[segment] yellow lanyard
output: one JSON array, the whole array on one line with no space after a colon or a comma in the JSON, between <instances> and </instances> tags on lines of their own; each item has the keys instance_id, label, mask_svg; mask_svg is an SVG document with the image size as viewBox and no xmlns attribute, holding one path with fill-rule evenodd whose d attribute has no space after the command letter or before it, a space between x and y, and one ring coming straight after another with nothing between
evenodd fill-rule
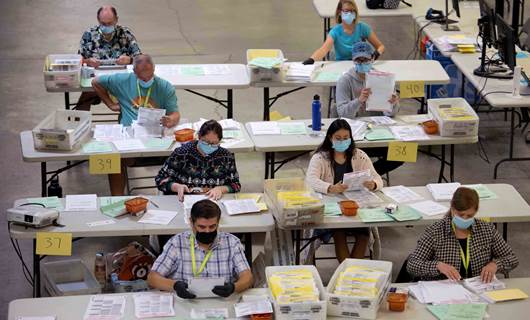
<instances>
[{"instance_id":1,"label":"yellow lanyard","mask_svg":"<svg viewBox=\"0 0 530 320\"><path fill-rule=\"evenodd\" d=\"M213 251L211 250L208 251L204 259L199 268L198 273L197 271L194 246L195 248L195 238L193 234L190 237L190 251L192 262L192 270L194 277L198 277L203 271L207 263L211 256Z\"/></svg>"},{"instance_id":2,"label":"yellow lanyard","mask_svg":"<svg viewBox=\"0 0 530 320\"><path fill-rule=\"evenodd\" d=\"M470 252L469 254L470 249L470 245L471 233L470 233L467 238L466 253L465 255L464 252L460 244L459 247L460 254L462 261L466 274L466 276L468 276L468 272L470 261ZM456 234L456 233L454 225L452 225L453 231L455 231L455 236Z\"/></svg>"},{"instance_id":3,"label":"yellow lanyard","mask_svg":"<svg viewBox=\"0 0 530 320\"><path fill-rule=\"evenodd\" d=\"M148 104L149 98L151 93L152 85L148 88L147 95L143 103L143 107L147 107L147 102ZM142 105L141 100L141 93L139 84L139 80L137 80L137 88L138 94L140 101L140 106Z\"/></svg>"}]
</instances>

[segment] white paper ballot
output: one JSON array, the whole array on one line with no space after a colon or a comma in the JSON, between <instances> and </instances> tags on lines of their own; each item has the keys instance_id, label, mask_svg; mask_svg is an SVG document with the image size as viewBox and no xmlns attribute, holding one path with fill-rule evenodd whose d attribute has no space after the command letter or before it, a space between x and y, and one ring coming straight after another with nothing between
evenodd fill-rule
<instances>
[{"instance_id":1,"label":"white paper ballot","mask_svg":"<svg viewBox=\"0 0 530 320\"><path fill-rule=\"evenodd\" d=\"M369 122L377 126L384 126L396 124L397 122L391 118L387 116L373 116L371 117L363 117L358 119L360 120Z\"/></svg>"},{"instance_id":2,"label":"white paper ballot","mask_svg":"<svg viewBox=\"0 0 530 320\"><path fill-rule=\"evenodd\" d=\"M216 286L221 286L225 284L225 279L221 277L216 277L214 278L192 278L189 280L188 287L189 291L197 296L197 297L202 298L219 297L211 291Z\"/></svg>"},{"instance_id":3,"label":"white paper ballot","mask_svg":"<svg viewBox=\"0 0 530 320\"><path fill-rule=\"evenodd\" d=\"M389 127L392 133L397 140L406 141L426 140L430 139L421 126L417 125L409 125L405 126L393 126Z\"/></svg>"},{"instance_id":4,"label":"white paper ballot","mask_svg":"<svg viewBox=\"0 0 530 320\"><path fill-rule=\"evenodd\" d=\"M197 202L206 199L208 199L208 197L204 195L185 195L183 204L185 210L191 210L192 206Z\"/></svg>"},{"instance_id":5,"label":"white paper ballot","mask_svg":"<svg viewBox=\"0 0 530 320\"><path fill-rule=\"evenodd\" d=\"M366 88L371 88L371 93L366 102L366 111L371 111L392 112L393 106L389 101L391 98L394 91L395 85L395 78L394 74L390 73L378 72L369 72L366 76Z\"/></svg>"},{"instance_id":6,"label":"white paper ballot","mask_svg":"<svg viewBox=\"0 0 530 320\"><path fill-rule=\"evenodd\" d=\"M160 125L140 125L135 122L131 125L132 129L133 135L136 138L162 137L163 135L164 127Z\"/></svg>"},{"instance_id":7,"label":"white paper ballot","mask_svg":"<svg viewBox=\"0 0 530 320\"><path fill-rule=\"evenodd\" d=\"M260 212L260 208L257 205L255 199L243 199L239 200L225 200L222 202L225 208L228 215L235 215L249 213L253 213Z\"/></svg>"},{"instance_id":8,"label":"white paper ballot","mask_svg":"<svg viewBox=\"0 0 530 320\"><path fill-rule=\"evenodd\" d=\"M281 130L277 122L273 121L264 121L260 122L251 122L250 125L253 134L256 135L279 135L281 134Z\"/></svg>"},{"instance_id":9,"label":"white paper ballot","mask_svg":"<svg viewBox=\"0 0 530 320\"><path fill-rule=\"evenodd\" d=\"M166 109L150 108L139 107L138 110L138 114L137 118L136 123L143 126L156 126L160 125L160 119L164 116L166 115Z\"/></svg>"},{"instance_id":10,"label":"white paper ballot","mask_svg":"<svg viewBox=\"0 0 530 320\"><path fill-rule=\"evenodd\" d=\"M98 141L107 141L120 140L125 138L124 127L120 124L116 124L112 125L95 125L94 131L93 138Z\"/></svg>"},{"instance_id":11,"label":"white paper ballot","mask_svg":"<svg viewBox=\"0 0 530 320\"><path fill-rule=\"evenodd\" d=\"M221 126L223 130L240 130L241 128L241 124L238 122L232 119L222 119L224 120L220 120L219 123Z\"/></svg>"},{"instance_id":12,"label":"white paper ballot","mask_svg":"<svg viewBox=\"0 0 530 320\"><path fill-rule=\"evenodd\" d=\"M364 187L363 183L367 181L371 181L372 177L371 173L369 169L364 170L352 172L350 173L345 173L343 177L343 184L347 185L348 187L348 191L353 190L359 190L364 189Z\"/></svg>"},{"instance_id":13,"label":"white paper ballot","mask_svg":"<svg viewBox=\"0 0 530 320\"><path fill-rule=\"evenodd\" d=\"M410 207L428 216L432 216L447 213L449 209L447 207L440 204L436 202L429 200L425 200L427 201L416 202L418 203L409 204Z\"/></svg>"},{"instance_id":14,"label":"white paper ballot","mask_svg":"<svg viewBox=\"0 0 530 320\"><path fill-rule=\"evenodd\" d=\"M375 207L379 206L385 202L374 193L366 189L362 189L360 190L352 191L348 191L343 194L348 199L355 201L361 208L368 208Z\"/></svg>"},{"instance_id":15,"label":"white paper ballot","mask_svg":"<svg viewBox=\"0 0 530 320\"><path fill-rule=\"evenodd\" d=\"M190 318L193 319L227 319L229 315L228 310L227 308L212 308L198 309L192 308L190 312Z\"/></svg>"},{"instance_id":16,"label":"white paper ballot","mask_svg":"<svg viewBox=\"0 0 530 320\"><path fill-rule=\"evenodd\" d=\"M178 213L177 211L158 210L152 209L148 209L147 211L138 222L139 223L154 224L164 225L168 225Z\"/></svg>"},{"instance_id":17,"label":"white paper ballot","mask_svg":"<svg viewBox=\"0 0 530 320\"><path fill-rule=\"evenodd\" d=\"M271 305L270 301L264 300L265 301L244 302L238 303L234 305L236 317L243 317L248 316L254 314L260 314L273 313L272 305Z\"/></svg>"},{"instance_id":18,"label":"white paper ballot","mask_svg":"<svg viewBox=\"0 0 530 320\"><path fill-rule=\"evenodd\" d=\"M400 185L401 186L386 187L381 190L385 195L393 200L398 203L405 203L415 201L423 200L424 198L410 189L404 186Z\"/></svg>"},{"instance_id":19,"label":"white paper ballot","mask_svg":"<svg viewBox=\"0 0 530 320\"><path fill-rule=\"evenodd\" d=\"M113 142L118 151L125 151L140 150L145 149L145 147L141 140L137 139L128 139L124 140L120 140L114 141Z\"/></svg>"},{"instance_id":20,"label":"white paper ballot","mask_svg":"<svg viewBox=\"0 0 530 320\"><path fill-rule=\"evenodd\" d=\"M55 320L57 319L56 316L20 316L15 319L17 320Z\"/></svg>"},{"instance_id":21,"label":"white paper ballot","mask_svg":"<svg viewBox=\"0 0 530 320\"><path fill-rule=\"evenodd\" d=\"M66 195L65 206L65 211L95 211L98 209L97 200L97 194L86 194L84 195Z\"/></svg>"},{"instance_id":22,"label":"white paper ballot","mask_svg":"<svg viewBox=\"0 0 530 320\"><path fill-rule=\"evenodd\" d=\"M451 200L454 193L460 186L460 183L456 182L454 183L445 183L427 184L427 188L431 193L431 194L436 201L447 201Z\"/></svg>"},{"instance_id":23,"label":"white paper ballot","mask_svg":"<svg viewBox=\"0 0 530 320\"><path fill-rule=\"evenodd\" d=\"M123 316L125 307L126 300L125 296L107 295L94 295L90 297L89 303L85 312L84 320L110 320L119 319Z\"/></svg>"},{"instance_id":24,"label":"white paper ballot","mask_svg":"<svg viewBox=\"0 0 530 320\"><path fill-rule=\"evenodd\" d=\"M353 136L355 141L360 141L364 140L364 136L367 129L368 124L364 121L355 120L344 118L349 124L351 128L352 136Z\"/></svg>"},{"instance_id":25,"label":"white paper ballot","mask_svg":"<svg viewBox=\"0 0 530 320\"><path fill-rule=\"evenodd\" d=\"M116 222L116 221L112 219L108 219L106 220L102 220L90 222L87 222L87 226L89 227L93 227L106 225L115 224Z\"/></svg>"},{"instance_id":26,"label":"white paper ballot","mask_svg":"<svg viewBox=\"0 0 530 320\"><path fill-rule=\"evenodd\" d=\"M169 294L150 292L143 292L141 293L135 293L133 297L135 309L135 316L139 318L166 317L175 316L175 312L173 306L173 295Z\"/></svg>"}]
</instances>

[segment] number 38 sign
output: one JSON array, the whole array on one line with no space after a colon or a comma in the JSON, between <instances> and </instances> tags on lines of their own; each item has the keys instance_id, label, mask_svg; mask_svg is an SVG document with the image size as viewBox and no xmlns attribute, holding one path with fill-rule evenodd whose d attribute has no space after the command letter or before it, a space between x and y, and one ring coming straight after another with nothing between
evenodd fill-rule
<instances>
[{"instance_id":1,"label":"number 38 sign","mask_svg":"<svg viewBox=\"0 0 530 320\"><path fill-rule=\"evenodd\" d=\"M417 154L418 144L413 142L407 142L395 141L393 142L389 142L388 149L387 160L392 161L416 162L417 158Z\"/></svg>"},{"instance_id":2,"label":"number 38 sign","mask_svg":"<svg viewBox=\"0 0 530 320\"><path fill-rule=\"evenodd\" d=\"M117 152L112 154L98 154L90 155L89 160L89 174L115 174L120 173L121 169L120 155Z\"/></svg>"}]
</instances>

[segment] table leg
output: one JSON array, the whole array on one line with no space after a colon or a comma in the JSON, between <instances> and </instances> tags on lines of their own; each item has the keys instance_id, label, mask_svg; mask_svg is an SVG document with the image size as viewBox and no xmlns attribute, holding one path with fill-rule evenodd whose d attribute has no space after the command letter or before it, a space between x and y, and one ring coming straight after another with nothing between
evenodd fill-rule
<instances>
[{"instance_id":1,"label":"table leg","mask_svg":"<svg viewBox=\"0 0 530 320\"><path fill-rule=\"evenodd\" d=\"M268 179L269 175L269 152L266 152L265 155L265 179Z\"/></svg>"},{"instance_id":2,"label":"table leg","mask_svg":"<svg viewBox=\"0 0 530 320\"><path fill-rule=\"evenodd\" d=\"M440 170L439 174L438 183L442 183L443 182L445 167L445 145L442 145L441 148Z\"/></svg>"},{"instance_id":3,"label":"table leg","mask_svg":"<svg viewBox=\"0 0 530 320\"><path fill-rule=\"evenodd\" d=\"M454 182L454 175L455 163L454 150L455 146L453 144L451 145L450 146L450 181L453 182Z\"/></svg>"},{"instance_id":4,"label":"table leg","mask_svg":"<svg viewBox=\"0 0 530 320\"><path fill-rule=\"evenodd\" d=\"M70 110L70 101L69 92L65 92L64 94L65 108L66 110Z\"/></svg>"},{"instance_id":5,"label":"table leg","mask_svg":"<svg viewBox=\"0 0 530 320\"><path fill-rule=\"evenodd\" d=\"M503 224L503 238L507 243L508 233L508 225L505 221Z\"/></svg>"},{"instance_id":6,"label":"table leg","mask_svg":"<svg viewBox=\"0 0 530 320\"><path fill-rule=\"evenodd\" d=\"M270 178L273 179L275 178L275 153L273 152L271 152L269 156L270 170Z\"/></svg>"},{"instance_id":7,"label":"table leg","mask_svg":"<svg viewBox=\"0 0 530 320\"><path fill-rule=\"evenodd\" d=\"M233 91L232 89L228 89L227 92L227 118L231 119L232 117L233 119Z\"/></svg>"},{"instance_id":8,"label":"table leg","mask_svg":"<svg viewBox=\"0 0 530 320\"><path fill-rule=\"evenodd\" d=\"M252 265L252 233L244 233L245 243L245 256L250 266Z\"/></svg>"},{"instance_id":9,"label":"table leg","mask_svg":"<svg viewBox=\"0 0 530 320\"><path fill-rule=\"evenodd\" d=\"M46 184L47 178L47 174L46 169L47 171L46 162L41 162L41 195L42 197L46 197L47 195L47 182Z\"/></svg>"},{"instance_id":10,"label":"table leg","mask_svg":"<svg viewBox=\"0 0 530 320\"><path fill-rule=\"evenodd\" d=\"M40 257L36 252L36 239L33 239L33 276L34 282L33 293L33 297L37 298L41 297L40 280Z\"/></svg>"},{"instance_id":11,"label":"table leg","mask_svg":"<svg viewBox=\"0 0 530 320\"><path fill-rule=\"evenodd\" d=\"M263 99L264 106L263 121L269 121L270 119L270 113L269 96L270 92L268 87L265 87L264 90L264 101Z\"/></svg>"},{"instance_id":12,"label":"table leg","mask_svg":"<svg viewBox=\"0 0 530 320\"><path fill-rule=\"evenodd\" d=\"M301 241L301 230L295 230L295 265L299 265L300 263L300 259L301 251L300 253Z\"/></svg>"}]
</instances>

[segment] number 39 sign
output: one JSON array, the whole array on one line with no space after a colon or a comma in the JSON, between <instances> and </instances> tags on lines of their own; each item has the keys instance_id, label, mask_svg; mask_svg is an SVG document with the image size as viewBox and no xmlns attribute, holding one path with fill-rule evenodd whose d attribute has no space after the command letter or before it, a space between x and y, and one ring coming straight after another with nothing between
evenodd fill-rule
<instances>
[{"instance_id":1,"label":"number 39 sign","mask_svg":"<svg viewBox=\"0 0 530 320\"><path fill-rule=\"evenodd\" d=\"M413 142L407 142L395 141L393 142L389 142L388 149L387 160L392 161L416 162L417 158L417 154L418 144Z\"/></svg>"},{"instance_id":2,"label":"number 39 sign","mask_svg":"<svg viewBox=\"0 0 530 320\"><path fill-rule=\"evenodd\" d=\"M117 152L112 154L98 154L90 155L89 160L89 174L115 174L120 173L121 169L120 155Z\"/></svg>"}]
</instances>

